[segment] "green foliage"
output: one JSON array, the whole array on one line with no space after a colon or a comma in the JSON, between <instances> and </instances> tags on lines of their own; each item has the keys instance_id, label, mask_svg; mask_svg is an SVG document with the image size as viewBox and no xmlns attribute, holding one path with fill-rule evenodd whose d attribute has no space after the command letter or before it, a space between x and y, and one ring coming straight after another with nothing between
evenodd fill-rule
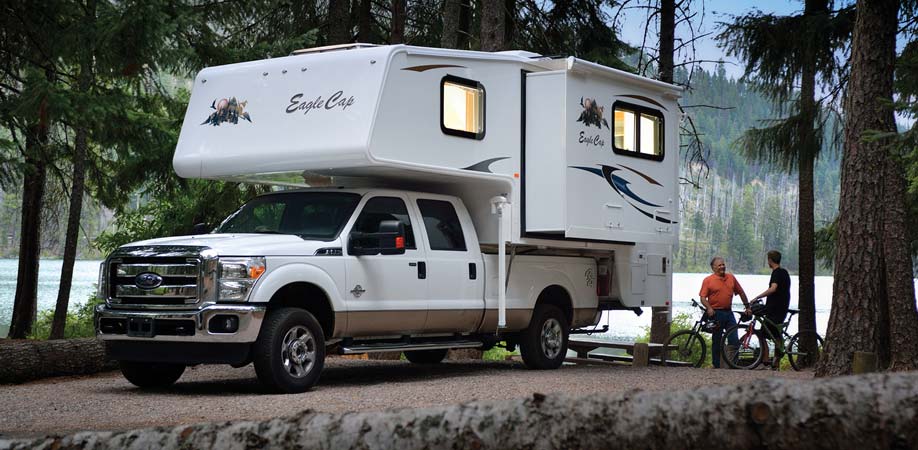
<instances>
[{"instance_id":1,"label":"green foliage","mask_svg":"<svg viewBox=\"0 0 918 450\"><path fill-rule=\"evenodd\" d=\"M747 186L743 194L743 200L741 206L734 208L729 227L727 244L732 256L728 263L734 272L741 273L755 273L760 267L761 245L757 244L753 231L755 206L751 187Z\"/></svg>"},{"instance_id":2,"label":"green foliage","mask_svg":"<svg viewBox=\"0 0 918 450\"><path fill-rule=\"evenodd\" d=\"M482 360L487 361L503 361L507 359L507 357L514 355L519 355L519 349L511 352L502 347L496 346L482 353Z\"/></svg>"},{"instance_id":3,"label":"green foliage","mask_svg":"<svg viewBox=\"0 0 918 450\"><path fill-rule=\"evenodd\" d=\"M85 303L81 304L75 312L68 312L64 334L64 339L79 338L87 338L95 336L95 332L93 319L95 307L105 301L93 295L87 299ZM39 312L36 322L33 327L32 332L29 336L30 339L47 339L50 334L54 312L53 310L45 310Z\"/></svg>"},{"instance_id":4,"label":"green foliage","mask_svg":"<svg viewBox=\"0 0 918 450\"><path fill-rule=\"evenodd\" d=\"M249 199L268 190L265 186L191 179L179 181L183 188L154 191L151 201L136 209L123 211L117 218L114 231L103 233L97 240L98 247L110 252L119 246L130 242L161 237L192 234L193 227L199 223L205 223L210 229L214 227Z\"/></svg>"},{"instance_id":5,"label":"green foliage","mask_svg":"<svg viewBox=\"0 0 918 450\"><path fill-rule=\"evenodd\" d=\"M811 60L814 65L813 70L818 73L824 83L829 86L835 85L844 61L838 58L838 54L845 51L853 29L855 12L853 4L832 12L827 9L829 1L825 0L822 8L791 16L778 16L757 11L735 18L733 22L724 24L723 31L717 38L728 55L736 57L745 62L745 78L753 82L777 104L783 104L794 97L799 75L809 68L804 66ZM807 5L819 3L807 1Z\"/></svg>"},{"instance_id":6,"label":"green foliage","mask_svg":"<svg viewBox=\"0 0 918 450\"><path fill-rule=\"evenodd\" d=\"M635 70L623 61L624 54L635 50L618 38L616 31L610 26L611 20L608 11L612 11L620 3L615 0L572 0L560 2L546 2L541 5L537 2L523 2L517 25L518 35L515 44L520 48L546 55L570 55L626 71Z\"/></svg>"}]
</instances>

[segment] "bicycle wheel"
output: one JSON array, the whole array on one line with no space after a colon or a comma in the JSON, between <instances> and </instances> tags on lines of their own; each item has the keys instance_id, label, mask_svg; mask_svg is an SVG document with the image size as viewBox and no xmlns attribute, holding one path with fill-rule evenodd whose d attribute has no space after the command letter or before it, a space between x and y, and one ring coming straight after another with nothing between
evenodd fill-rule
<instances>
[{"instance_id":1,"label":"bicycle wheel","mask_svg":"<svg viewBox=\"0 0 918 450\"><path fill-rule=\"evenodd\" d=\"M766 342L760 331L754 329L748 324L737 324L724 332L721 344L722 356L722 360L726 362L729 367L736 369L753 369L759 365L762 361ZM737 332L739 337L739 344L735 349L728 345L728 338L733 332Z\"/></svg>"},{"instance_id":2,"label":"bicycle wheel","mask_svg":"<svg viewBox=\"0 0 918 450\"><path fill-rule=\"evenodd\" d=\"M787 355L792 368L796 371L815 366L823 350L823 339L815 331L809 330L805 330L797 333L790 339L787 350ZM812 352L808 352L805 346L809 340L814 340L816 344L816 349Z\"/></svg>"},{"instance_id":3,"label":"bicycle wheel","mask_svg":"<svg viewBox=\"0 0 918 450\"><path fill-rule=\"evenodd\" d=\"M706 353L706 345L701 335L691 330L681 330L671 335L666 341L664 345L663 356L663 365L682 366L687 363L694 367L701 367L705 359ZM667 364L670 362L674 364Z\"/></svg>"}]
</instances>

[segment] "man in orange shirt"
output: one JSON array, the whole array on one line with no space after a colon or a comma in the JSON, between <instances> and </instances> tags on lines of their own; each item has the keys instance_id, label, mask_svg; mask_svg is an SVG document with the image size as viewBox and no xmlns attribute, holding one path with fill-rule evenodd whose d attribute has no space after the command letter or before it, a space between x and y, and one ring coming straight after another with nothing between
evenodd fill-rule
<instances>
[{"instance_id":1,"label":"man in orange shirt","mask_svg":"<svg viewBox=\"0 0 918 450\"><path fill-rule=\"evenodd\" d=\"M715 320L719 326L712 336L712 363L715 368L720 368L721 344L722 334L725 330L737 324L732 311L732 301L734 295L739 295L745 307L746 314L751 314L747 296L734 276L726 272L724 259L716 255L710 262L713 274L704 279L699 293L702 304L705 306L707 315ZM734 352L738 344L738 337L736 331L727 336L728 344L728 349Z\"/></svg>"}]
</instances>

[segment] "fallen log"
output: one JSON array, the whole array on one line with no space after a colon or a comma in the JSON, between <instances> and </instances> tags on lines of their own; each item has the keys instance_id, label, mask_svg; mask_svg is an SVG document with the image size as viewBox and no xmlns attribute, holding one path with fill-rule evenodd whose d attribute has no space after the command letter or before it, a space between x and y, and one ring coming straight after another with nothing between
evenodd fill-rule
<instances>
[{"instance_id":1,"label":"fallen log","mask_svg":"<svg viewBox=\"0 0 918 450\"><path fill-rule=\"evenodd\" d=\"M307 410L293 416L260 422L241 421L118 432L83 432L61 437L47 437L29 440L0 440L0 449L170 449L203 448L240 449L257 448L296 449L613 449L790 448L829 449L918 448L918 373L861 375L801 382L770 380L742 386L716 386L702 389L671 392L634 392L580 398L535 394L530 398L503 402L475 402L452 406L359 413L329 414Z\"/></svg>"},{"instance_id":2,"label":"fallen log","mask_svg":"<svg viewBox=\"0 0 918 450\"><path fill-rule=\"evenodd\" d=\"M117 362L107 360L104 342L93 338L78 339L46 340L0 340L0 384L9 383L18 383L53 376L61 376L90 374L117 368Z\"/></svg>"}]
</instances>

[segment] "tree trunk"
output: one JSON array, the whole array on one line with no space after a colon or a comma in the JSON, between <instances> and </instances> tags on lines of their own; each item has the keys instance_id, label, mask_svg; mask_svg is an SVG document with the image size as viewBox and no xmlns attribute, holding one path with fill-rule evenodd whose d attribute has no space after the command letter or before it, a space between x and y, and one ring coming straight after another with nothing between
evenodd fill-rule
<instances>
[{"instance_id":1,"label":"tree trunk","mask_svg":"<svg viewBox=\"0 0 918 450\"><path fill-rule=\"evenodd\" d=\"M67 226L59 289L49 339L62 339L64 336L77 247L85 186L85 163L88 145L88 132L87 125L78 125L75 136L73 157L72 161L73 167ZM90 39L86 39L83 45L84 58L81 64L78 86L79 92L85 94L89 93L93 82L92 58L94 53ZM86 24L96 24L96 9L94 0L89 0L85 8L87 19ZM85 108L78 104L79 117L86 117Z\"/></svg>"},{"instance_id":2,"label":"tree trunk","mask_svg":"<svg viewBox=\"0 0 918 450\"><path fill-rule=\"evenodd\" d=\"M350 23L350 4L349 0L329 0L328 7L327 29L326 42L329 45L349 43L352 41L352 35Z\"/></svg>"},{"instance_id":3,"label":"tree trunk","mask_svg":"<svg viewBox=\"0 0 918 450\"><path fill-rule=\"evenodd\" d=\"M798 204L798 310L798 331L809 330L816 331L815 298L815 260L814 179L814 162L813 154L806 155L804 151L799 151L798 156L798 187L799 191ZM818 355L817 344L814 333L806 333L801 344L804 351L810 355ZM817 361L803 361L804 366L811 367ZM812 137L814 129L811 127L806 127ZM807 120L803 123L810 124L815 122ZM815 75L811 80L815 82Z\"/></svg>"},{"instance_id":4,"label":"tree trunk","mask_svg":"<svg viewBox=\"0 0 918 450\"><path fill-rule=\"evenodd\" d=\"M899 157L887 157L883 197L884 198L885 218L883 226L883 238L885 265L885 277L887 290L886 303L887 308L889 356L884 362L889 370L905 371L918 369L918 312L916 306L907 218L907 184L904 171L905 165ZM890 110L889 122L892 128L886 130L895 130L893 117Z\"/></svg>"},{"instance_id":5,"label":"tree trunk","mask_svg":"<svg viewBox=\"0 0 918 450\"><path fill-rule=\"evenodd\" d=\"M916 310L913 271L907 220L907 182L904 170L905 165L898 153L887 152L883 154L885 162L882 202L883 217L882 234L884 271L882 277L886 291L879 299L881 324L878 344L878 361L881 368L892 370L912 370L918 368L918 314ZM886 25L878 39L882 39L882 43L873 51L883 54L884 62L891 64L895 61L897 5L884 4L882 12ZM893 109L888 107L879 112L877 119L883 124L875 130L895 133L897 129ZM881 98L892 102L893 71L888 70L883 81Z\"/></svg>"},{"instance_id":6,"label":"tree trunk","mask_svg":"<svg viewBox=\"0 0 918 450\"><path fill-rule=\"evenodd\" d=\"M365 43L375 43L376 41L372 34L372 5L371 0L360 0L357 18L358 16L358 42Z\"/></svg>"},{"instance_id":7,"label":"tree trunk","mask_svg":"<svg viewBox=\"0 0 918 450\"><path fill-rule=\"evenodd\" d=\"M107 360L104 342L91 337L83 339L71 339L42 341L28 340L8 340L0 341L0 361L5 361L0 366L0 383L19 383L53 376L84 375L117 368L117 362Z\"/></svg>"},{"instance_id":8,"label":"tree trunk","mask_svg":"<svg viewBox=\"0 0 918 450\"><path fill-rule=\"evenodd\" d=\"M799 310L798 329L816 331L815 304L815 230L814 207L814 175L815 155L819 153L821 143L816 134L817 107L815 92L817 69L815 42L810 42L806 49L801 76L800 106L801 122L798 139L802 146L797 150L798 180L798 306ZM804 17L828 16L828 0L806 0L805 4ZM818 354L815 333L806 333L801 344L803 350L810 355ZM817 361L802 361L807 368Z\"/></svg>"},{"instance_id":9,"label":"tree trunk","mask_svg":"<svg viewBox=\"0 0 918 450\"><path fill-rule=\"evenodd\" d=\"M406 0L392 0L391 4L392 12L392 18L390 38L390 44L397 44L404 43L404 36L407 8Z\"/></svg>"},{"instance_id":10,"label":"tree trunk","mask_svg":"<svg viewBox=\"0 0 918 450\"><path fill-rule=\"evenodd\" d=\"M508 42L506 42L506 14L504 0L480 0L480 50L488 52L504 51L508 49Z\"/></svg>"},{"instance_id":11,"label":"tree trunk","mask_svg":"<svg viewBox=\"0 0 918 450\"><path fill-rule=\"evenodd\" d=\"M576 398L536 393L529 398L500 402L477 402L428 408L330 414L306 410L291 416L261 421L221 422L116 432L97 431L0 442L0 446L18 450L55 448L146 449L222 448L228 450L258 448L361 449L580 449L730 449L801 448L819 450L918 448L918 373L876 374L793 383L782 380L763 380L752 385L720 386L668 392L632 392Z\"/></svg>"},{"instance_id":12,"label":"tree trunk","mask_svg":"<svg viewBox=\"0 0 918 450\"><path fill-rule=\"evenodd\" d=\"M23 182L18 269L14 304L8 338L23 339L30 334L37 315L37 293L40 253L40 245L41 212L46 174L46 168L42 157L27 156L25 160L26 166ZM27 137L27 147L32 147L28 153L37 151L34 147L39 145L36 137Z\"/></svg>"},{"instance_id":13,"label":"tree trunk","mask_svg":"<svg viewBox=\"0 0 918 450\"><path fill-rule=\"evenodd\" d=\"M659 51L659 80L668 83L673 83L674 59L675 4L675 0L662 0L660 6ZM652 307L650 342L655 343L664 343L670 336L670 306L663 307Z\"/></svg>"},{"instance_id":14,"label":"tree trunk","mask_svg":"<svg viewBox=\"0 0 918 450\"><path fill-rule=\"evenodd\" d=\"M659 80L669 83L673 83L674 61L675 6L675 0L661 0L660 7L659 51Z\"/></svg>"},{"instance_id":15,"label":"tree trunk","mask_svg":"<svg viewBox=\"0 0 918 450\"><path fill-rule=\"evenodd\" d=\"M850 63L851 69L845 104L846 119L837 233L833 297L824 355L817 367L818 377L851 373L852 352L861 351L878 354L883 350L877 346L884 338L886 324L879 321L881 299L888 293L880 278L885 278L883 246L886 200L883 196L883 176L887 154L887 143L880 140L863 140L869 130L893 130L891 104L897 18L899 3L895 0L860 0L857 4L857 14L853 35Z\"/></svg>"},{"instance_id":16,"label":"tree trunk","mask_svg":"<svg viewBox=\"0 0 918 450\"><path fill-rule=\"evenodd\" d=\"M37 292L41 246L41 216L45 188L47 149L50 122L46 98L42 98L37 121L30 129L26 138L25 172L23 177L22 208L21 212L19 261L16 290L10 329L7 337L17 339L26 337L30 334L37 315ZM54 76L49 70L46 74L47 80L53 80Z\"/></svg>"},{"instance_id":17,"label":"tree trunk","mask_svg":"<svg viewBox=\"0 0 918 450\"><path fill-rule=\"evenodd\" d=\"M461 8L461 0L446 0L443 2L442 21L442 31L440 44L442 48L458 48L458 38L460 18Z\"/></svg>"},{"instance_id":18,"label":"tree trunk","mask_svg":"<svg viewBox=\"0 0 918 450\"><path fill-rule=\"evenodd\" d=\"M71 189L64 253L60 277L59 289L49 339L62 339L64 335L73 275L73 270L76 256L76 252L79 236L79 228L82 209L82 203L85 184L85 160L87 148L87 132L85 128L77 129L75 140L73 163L73 177Z\"/></svg>"}]
</instances>

